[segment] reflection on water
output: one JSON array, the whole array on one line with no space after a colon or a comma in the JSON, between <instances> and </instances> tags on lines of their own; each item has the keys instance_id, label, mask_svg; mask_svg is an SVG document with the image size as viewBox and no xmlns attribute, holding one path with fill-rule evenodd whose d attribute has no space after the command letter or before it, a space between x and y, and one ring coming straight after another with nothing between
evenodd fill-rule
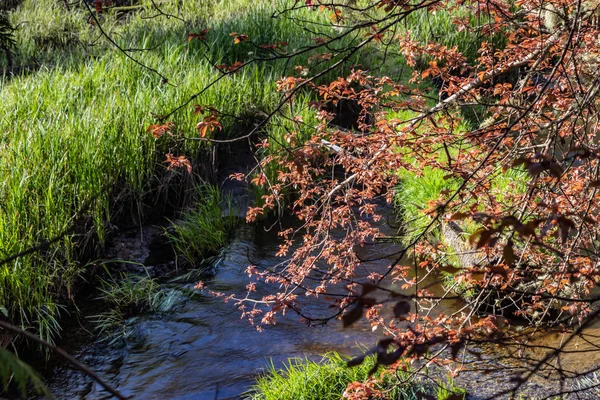
<instances>
[{"instance_id":1,"label":"reflection on water","mask_svg":"<svg viewBox=\"0 0 600 400\"><path fill-rule=\"evenodd\" d=\"M307 327L296 314L289 313L284 317L279 317L276 324L259 332L245 320L240 319L240 313L231 303L225 303L220 299L203 296L193 296L182 303L172 312L147 316L130 321L124 346L119 347L100 342L84 345L78 352L80 359L96 370L123 394L136 399L217 399L238 398L252 386L254 378L272 363L278 368L291 357L306 357L318 359L319 355L334 350L351 355L360 352L358 345L370 348L383 333L373 332L364 318L348 329L343 329L341 322L335 320L322 327ZM267 233L260 227L243 226L235 239L228 247L219 261L215 276L206 282L208 287L245 297L248 278L245 270L249 263L271 268L283 260L274 256L278 249L278 240L274 232ZM54 374L51 387L59 399L77 398L90 400L111 398L101 388L76 372L64 368ZM573 352L561 360L562 368L572 370L598 365L597 352L584 353L580 350L597 350L600 342L600 328L597 324L586 331L588 340L581 338L568 345ZM465 375L458 383L469 387L473 399L483 398L509 384L510 365L505 363L495 373L485 372ZM398 244L384 243L365 246L359 250L361 259L374 261L365 262L357 272L360 280L374 271L385 272L400 250ZM557 346L565 338L556 334L544 334L530 343ZM449 315L465 305L458 300L441 302L436 311ZM441 286L432 277L421 283L436 295L442 295ZM326 302L312 302L311 311L331 313ZM551 383L535 381L528 386L531 392L547 389ZM521 356L537 360L546 353L532 349ZM380 228L384 235L395 234L395 229L382 222ZM506 351L499 349L486 349L497 357ZM269 289L259 286L259 294ZM509 354L510 360L514 362L516 354Z\"/></svg>"},{"instance_id":2,"label":"reflection on water","mask_svg":"<svg viewBox=\"0 0 600 400\"><path fill-rule=\"evenodd\" d=\"M315 357L328 351L335 350L348 354L360 352L356 344L373 345L382 333L372 331L364 319L349 329L343 329L340 322L335 320L323 327L308 327L299 321L300 317L292 313L278 319L276 325L259 332L245 320L240 320L240 313L233 305L217 298L194 296L173 312L143 317L130 324L125 348L116 349L106 344L95 343L80 350L85 360L125 395L143 399L210 399L236 397L251 387L255 376L269 366L271 361L279 367L290 357ZM251 262L271 268L282 260L274 257L278 244L275 233L264 233L263 229L244 226L224 253L213 278L205 283L211 288L244 296L248 279L245 269ZM95 399L108 398L101 388L92 384L72 371L62 371L56 375L53 386L58 398L72 398ZM399 249L396 244L385 244L378 246L367 246L360 251L363 257L381 259L367 264L361 274L376 270L384 272L391 262L381 255L397 253ZM314 305L312 312L321 308L325 312L330 312L324 303ZM383 225L383 230L392 228Z\"/></svg>"}]
</instances>

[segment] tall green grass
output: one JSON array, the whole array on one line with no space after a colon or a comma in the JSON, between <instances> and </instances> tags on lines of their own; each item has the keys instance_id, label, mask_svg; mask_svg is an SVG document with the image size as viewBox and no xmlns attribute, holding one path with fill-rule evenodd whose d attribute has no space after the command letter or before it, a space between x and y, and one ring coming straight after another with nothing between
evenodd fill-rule
<instances>
[{"instance_id":1,"label":"tall green grass","mask_svg":"<svg viewBox=\"0 0 600 400\"><path fill-rule=\"evenodd\" d=\"M287 20L272 18L273 6L267 1L234 0L217 2L189 1L178 11L176 1L160 4L164 11L178 13L191 23L185 24L172 18L143 19L154 12L151 8L118 18L108 13L101 19L105 29L123 48L145 48L150 50L130 54L136 59L165 75L174 86L164 84L161 77L136 64L105 41L97 28L88 22L86 9L65 10L61 2L40 2L26 0L9 15L12 23L20 28L16 33L16 63L37 71L14 76L5 76L0 82L0 242L1 258L20 252L63 233L75 224L75 230L41 252L28 255L0 266L0 308L7 317L36 332L50 342L58 333L62 294L71 294L78 277L88 269L81 258L84 243L98 243L95 252L101 251L107 226L121 210L142 214L144 201L153 202L153 192L181 179L172 178L184 175L183 171L167 172L163 161L165 152L193 156L205 145L194 142L180 142L167 135L156 141L145 129L153 120L153 113L160 115L175 109L221 75L204 57L209 57L216 63L230 63L250 57L248 52L259 52L246 42L234 46L229 32L245 33L258 44L287 40L290 51L311 43L312 35ZM280 61L253 64L209 88L193 102L215 107L225 115L238 115L250 109L270 110L281 97L276 90L276 80L292 71L293 64ZM198 136L194 129L198 118L193 112L192 103L169 118L185 136ZM197 32L210 27L207 37L208 50L200 41L186 41L188 33ZM222 117L223 131L215 134L234 135L235 118ZM301 10L299 16L313 21L326 16ZM309 53L295 60L298 64L308 64Z\"/></svg>"},{"instance_id":2,"label":"tall green grass","mask_svg":"<svg viewBox=\"0 0 600 400\"><path fill-rule=\"evenodd\" d=\"M401 240L406 244L412 243L432 221L431 217L424 212L433 202L442 201L448 196L442 196L443 193L453 193L458 189L460 182L453 178L448 178L446 171L426 166L419 175L405 170L397 171L401 182L396 189L396 194L394 200L396 208L403 219L404 233ZM523 170L509 170L505 173L499 173L490 177L490 195L502 204L508 214L514 211L514 204L509 204L504 201L507 193L525 193L528 176ZM477 224L463 222L461 227L468 233L472 233L478 228ZM435 225L430 232L436 240L442 240L439 236L439 225Z\"/></svg>"},{"instance_id":3,"label":"tall green grass","mask_svg":"<svg viewBox=\"0 0 600 400\"><path fill-rule=\"evenodd\" d=\"M458 183L454 180L445 179L447 172L429 167L425 167L420 175L405 170L399 171L400 183L396 191L395 202L396 208L403 218L404 232L401 240L406 244L410 244L418 237L431 222L431 217L423 212L427 209L431 202L438 201L441 197L442 192L448 190L452 191L458 189ZM439 233L435 228L431 234L436 235Z\"/></svg>"},{"instance_id":4,"label":"tall green grass","mask_svg":"<svg viewBox=\"0 0 600 400\"><path fill-rule=\"evenodd\" d=\"M410 170L400 169L396 173L400 181L396 189L394 199L395 207L402 218L404 231L401 239L403 243L407 245L415 241L430 224L433 217L425 212L429 207L437 202L443 202L461 186L463 180L450 176L448 171L428 166L420 168L414 154L404 149L398 149L398 155L414 166ZM508 214L513 212L514 204L510 204L505 200L508 193L525 193L527 186L528 175L522 170L510 169L505 172L499 170L485 178L489 186L489 194L500 203ZM460 152L466 150L462 147L469 143L460 139L469 131L468 122L463 119L454 127L455 143L447 148L448 154L452 157L457 157ZM389 118L409 119L415 116L415 112L395 112L389 114ZM436 241L443 241L439 234L440 221L429 230L429 237ZM461 228L467 233L473 233L478 227L477 223L461 221ZM445 150L438 148L435 153L438 160L442 165L446 164L448 157ZM459 249L450 249L450 253L455 253Z\"/></svg>"},{"instance_id":5,"label":"tall green grass","mask_svg":"<svg viewBox=\"0 0 600 400\"><path fill-rule=\"evenodd\" d=\"M92 322L100 336L105 339L117 340L124 332L127 319L146 312L169 312L184 296L180 291L164 289L158 281L147 276L142 276L131 274L121 274L116 278L111 276L108 280L100 280L100 300L102 301L106 311L88 317Z\"/></svg>"}]
</instances>

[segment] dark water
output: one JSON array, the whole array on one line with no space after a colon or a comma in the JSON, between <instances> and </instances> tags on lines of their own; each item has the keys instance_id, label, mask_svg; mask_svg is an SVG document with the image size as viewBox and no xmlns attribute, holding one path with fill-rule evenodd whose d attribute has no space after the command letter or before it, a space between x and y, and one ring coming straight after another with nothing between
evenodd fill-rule
<instances>
[{"instance_id":1,"label":"dark water","mask_svg":"<svg viewBox=\"0 0 600 400\"><path fill-rule=\"evenodd\" d=\"M362 348L370 347L384 334L378 330L374 332L364 319L344 330L340 321L334 320L322 327L307 327L296 314L290 313L260 333L246 320L240 319L240 311L235 308L232 302L226 303L221 299L202 295L184 296L183 292L189 292L193 285L169 285L168 290L178 293L176 304L170 311L136 318L128 321L125 338L112 344L100 341L70 347L70 351L125 395L135 399L240 399L252 386L257 375L268 369L271 364L279 368L291 357L319 359L322 354L333 350L350 355L360 353ZM244 297L249 279L244 270L251 264L271 268L279 264L283 259L275 257L279 242L274 232L266 232L260 227L242 226L233 241L225 250L216 263L214 276L204 281L209 288ZM54 370L50 386L58 399L107 399L111 398L103 389L81 374L64 366ZM382 243L366 246L358 250L362 260L375 260L363 263L357 273L359 282L372 272L385 272L400 251L399 245ZM458 379L459 384L469 389L470 399L484 399L511 383L501 367L496 373L472 373ZM552 393L555 381L531 382L526 391L531 394ZM600 363L595 352L591 357L582 357L582 353L575 353L568 364L588 367ZM435 308L437 313L451 314L465 305L459 300L443 302ZM329 303L310 300L311 311L322 316L330 315ZM420 282L436 294L441 294L441 287L432 276ZM394 235L397 229L384 220L378 225L384 235ZM539 340L544 344L552 345L562 338L542 334ZM157 255L140 249L141 259L156 259ZM259 286L258 294L266 293L273 288ZM600 332L595 325L592 333ZM598 398L593 395L582 399Z\"/></svg>"},{"instance_id":2,"label":"dark water","mask_svg":"<svg viewBox=\"0 0 600 400\"><path fill-rule=\"evenodd\" d=\"M99 342L85 345L76 351L79 357L97 371L123 394L138 399L214 399L237 398L252 386L254 378L272 363L278 368L291 357L307 357L316 359L327 351L336 350L347 354L360 353L359 345L371 347L383 333L373 332L365 320L344 330L340 321L335 320L322 327L307 327L296 314L290 313L277 320L277 324L259 332L246 320L240 319L240 313L231 302L226 304L222 299L199 295L184 299L173 311L141 317L129 322L124 346ZM258 227L243 226L238 232L235 239L224 251L215 268L216 275L205 282L209 288L242 296L246 295L246 286L249 280L245 270L250 263L272 268L283 260L274 256L278 249L277 236ZM110 397L98 386L76 372L64 367L55 372L51 386L58 398L102 399ZM398 252L398 245L382 244L361 248L361 257L381 259L367 263L359 273L365 276L372 271L385 272L394 256L386 259L385 255ZM321 305L317 300L310 310L326 315L332 312L324 301ZM383 223L381 229L394 234L395 229Z\"/></svg>"}]
</instances>

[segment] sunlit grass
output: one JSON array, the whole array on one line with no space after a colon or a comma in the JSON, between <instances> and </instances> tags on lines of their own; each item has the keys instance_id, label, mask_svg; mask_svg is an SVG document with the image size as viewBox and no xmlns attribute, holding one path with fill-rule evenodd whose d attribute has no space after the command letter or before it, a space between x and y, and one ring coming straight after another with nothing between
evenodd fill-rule
<instances>
[{"instance_id":1,"label":"sunlit grass","mask_svg":"<svg viewBox=\"0 0 600 400\"><path fill-rule=\"evenodd\" d=\"M144 204L157 201L155 191L164 190L164 185L183 182L184 171L166 171L164 153L185 154L192 159L205 144L179 141L167 135L158 140L145 131L155 116L170 113L221 75L206 59L205 55L215 62L228 64L251 57L257 50L245 42L234 46L229 32L243 32L258 44L287 40L290 52L311 42L311 34L285 20L272 18L273 6L267 1L249 2L244 0L224 2L220 5L199 1L186 2L180 13L190 24L167 18L143 19L153 11L131 13L119 19L107 12L102 21L107 32L124 48L147 48L151 50L129 54L167 77L174 87L164 83L161 77L136 64L103 40L98 29L89 23L87 10L75 7L68 13L60 2L25 2L10 14L11 22L21 28L17 32L16 63L37 70L29 74L6 76L0 81L0 143L0 171L0 255L9 256L57 236L74 226L74 230L42 252L23 257L0 267L0 309L6 316L51 341L59 332L60 305L56 300L61 293L71 293L78 276L87 271L81 257L82 243L96 243L93 253L101 251L107 227L121 211L144 215ZM198 121L193 104L210 105L221 111L223 130L214 133L223 136L234 135L235 119L224 115L239 115L250 109L269 111L281 97L276 90L276 79L293 71L293 63L277 61L253 64L213 85L191 103L170 117L178 132L186 136L198 136L195 127ZM186 41L188 33L198 32L208 27L207 48L198 40ZM165 11L179 13L174 2L163 5ZM306 18L326 18L321 15L304 11ZM307 54L295 61L300 64L309 62Z\"/></svg>"},{"instance_id":2,"label":"sunlit grass","mask_svg":"<svg viewBox=\"0 0 600 400\"><path fill-rule=\"evenodd\" d=\"M411 170L401 169L395 172L400 180L396 189L394 201L397 210L403 221L403 229L402 242L407 245L414 242L429 226L428 237L436 241L444 241L440 234L441 218L432 225L435 205L444 203L451 195L455 193L464 181L454 176L447 170L428 166L418 167L419 157L405 149L400 148L396 151L407 163L413 163ZM528 176L523 170L511 168L506 171L500 169L480 180L479 184L489 184L489 195L500 203L508 211L514 206L505 199L510 195L526 192ZM461 140L464 134L469 131L468 122L463 119L453 129L452 133L455 138L455 143L444 150L438 147L435 151L438 162L442 165L446 165L448 156L456 159L461 152L469 151L464 146L469 146L468 140ZM467 235L474 233L480 226L470 220L456 221ZM413 112L403 112L401 113L390 113L389 117L404 120L408 120L417 114ZM456 253L463 250L457 249L449 249L449 253ZM469 184L474 184L479 180L475 177ZM477 199L470 199L468 205L472 204ZM437 124L444 124L443 120Z\"/></svg>"},{"instance_id":3,"label":"sunlit grass","mask_svg":"<svg viewBox=\"0 0 600 400\"><path fill-rule=\"evenodd\" d=\"M369 372L375 364L373 359L368 359L360 365L355 367L348 367L346 358L337 353L329 353L318 362L302 359L291 360L283 369L278 370L272 365L264 375L258 378L253 391L249 398L253 400L337 400L341 398L349 383L356 382L365 382L370 377ZM407 400L423 399L425 395L432 395L439 400L447 399L451 394L463 396L465 392L451 383L442 383L428 387L423 384L408 380L408 374L400 371L394 372L384 372L380 369L375 375L378 379L373 382L374 389L383 391L388 399Z\"/></svg>"}]
</instances>

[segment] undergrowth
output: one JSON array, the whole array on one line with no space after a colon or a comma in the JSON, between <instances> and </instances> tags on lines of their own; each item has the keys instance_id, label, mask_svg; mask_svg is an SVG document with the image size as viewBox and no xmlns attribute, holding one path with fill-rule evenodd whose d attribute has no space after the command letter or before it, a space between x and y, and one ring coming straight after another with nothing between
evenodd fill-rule
<instances>
[{"instance_id":1,"label":"undergrowth","mask_svg":"<svg viewBox=\"0 0 600 400\"><path fill-rule=\"evenodd\" d=\"M116 279L102 280L100 290L101 294L98 299L109 310L88 317L95 326L99 336L106 338L118 338L122 332L127 319L145 313L170 311L182 295L179 291L166 289L157 281L147 276L141 276L130 274L122 274Z\"/></svg>"},{"instance_id":2,"label":"undergrowth","mask_svg":"<svg viewBox=\"0 0 600 400\"><path fill-rule=\"evenodd\" d=\"M407 244L412 242L431 223L432 217L424 212L432 203L444 198L444 194L452 193L459 187L460 181L447 177L448 173L440 169L425 167L420 175L408 172L404 170L398 172L401 181L397 188L395 199L395 205L403 220L404 233L401 240ZM490 178L490 194L502 203L506 193L525 193L526 188L527 176L524 171L512 169L503 174L497 174ZM475 223L462 221L461 226L467 236L475 232L478 227ZM436 240L442 240L439 234L440 220L430 231L430 237ZM504 204L508 208L510 204Z\"/></svg>"}]
</instances>

